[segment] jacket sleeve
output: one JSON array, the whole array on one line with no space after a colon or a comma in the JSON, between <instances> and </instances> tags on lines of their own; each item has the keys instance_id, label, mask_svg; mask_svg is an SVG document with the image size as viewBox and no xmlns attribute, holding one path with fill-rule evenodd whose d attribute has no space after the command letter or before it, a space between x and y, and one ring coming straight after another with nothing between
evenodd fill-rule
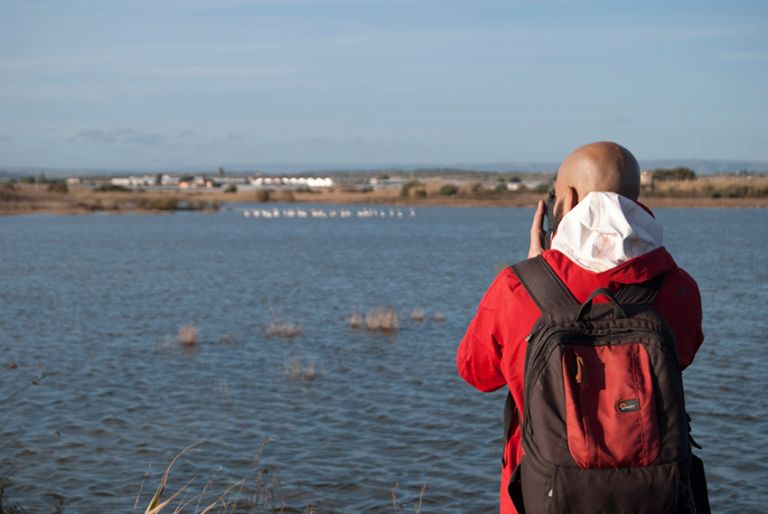
<instances>
[{"instance_id":1,"label":"jacket sleeve","mask_svg":"<svg viewBox=\"0 0 768 514\"><path fill-rule=\"evenodd\" d=\"M695 355L703 342L704 336L702 326L702 308L700 292L697 284L692 277L681 269L682 279L686 285L685 288L689 296L690 324L687 333L688 336L681 339L678 344L678 353L680 361L681 369L685 369L693 362Z\"/></svg>"},{"instance_id":2,"label":"jacket sleeve","mask_svg":"<svg viewBox=\"0 0 768 514\"><path fill-rule=\"evenodd\" d=\"M704 338L702 327L702 309L700 293L697 285L693 278L680 268L676 268L671 274L660 291L657 305L674 332L676 337L678 354L681 369L687 368L692 362Z\"/></svg>"},{"instance_id":3,"label":"jacket sleeve","mask_svg":"<svg viewBox=\"0 0 768 514\"><path fill-rule=\"evenodd\" d=\"M469 325L457 352L457 369L462 378L468 383L479 390L485 392L495 391L505 385L506 381L501 371L501 345L498 339L498 315L499 295L503 287L500 283L500 275L489 288L481 301L476 314Z\"/></svg>"}]
</instances>

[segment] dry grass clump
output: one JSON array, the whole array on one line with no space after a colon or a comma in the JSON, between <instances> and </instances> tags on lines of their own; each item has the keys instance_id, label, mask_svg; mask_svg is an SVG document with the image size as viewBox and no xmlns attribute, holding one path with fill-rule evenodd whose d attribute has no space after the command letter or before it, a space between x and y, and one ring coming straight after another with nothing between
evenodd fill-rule
<instances>
[{"instance_id":1,"label":"dry grass clump","mask_svg":"<svg viewBox=\"0 0 768 514\"><path fill-rule=\"evenodd\" d=\"M309 362L303 367L301 360L297 358L293 358L285 367L285 376L290 381L299 381L303 380L312 381L316 378L315 366L315 362Z\"/></svg>"},{"instance_id":2,"label":"dry grass clump","mask_svg":"<svg viewBox=\"0 0 768 514\"><path fill-rule=\"evenodd\" d=\"M362 317L358 313L353 311L351 315L347 319L347 323L349 327L355 329L359 329L362 325L364 321Z\"/></svg>"},{"instance_id":3,"label":"dry grass clump","mask_svg":"<svg viewBox=\"0 0 768 514\"><path fill-rule=\"evenodd\" d=\"M27 511L17 504L12 504L6 500L5 491L5 484L0 485L0 514L28 514L28 511Z\"/></svg>"},{"instance_id":4,"label":"dry grass clump","mask_svg":"<svg viewBox=\"0 0 768 514\"><path fill-rule=\"evenodd\" d=\"M399 328L399 318L397 314L393 309L384 307L379 307L366 313L365 318L365 322L366 330L376 332L382 332L389 333L396 332Z\"/></svg>"},{"instance_id":5,"label":"dry grass clump","mask_svg":"<svg viewBox=\"0 0 768 514\"><path fill-rule=\"evenodd\" d=\"M422 305L412 311L410 316L413 321L422 322L425 318L425 311Z\"/></svg>"},{"instance_id":6,"label":"dry grass clump","mask_svg":"<svg viewBox=\"0 0 768 514\"><path fill-rule=\"evenodd\" d=\"M280 319L276 313L271 300L266 301L270 313L271 319L265 328L265 333L267 337L281 337L290 339L303 334L303 326L287 320Z\"/></svg>"},{"instance_id":7,"label":"dry grass clump","mask_svg":"<svg viewBox=\"0 0 768 514\"><path fill-rule=\"evenodd\" d=\"M441 322L445 321L445 314L439 311L436 311L431 314L430 319L437 322Z\"/></svg>"},{"instance_id":8,"label":"dry grass clump","mask_svg":"<svg viewBox=\"0 0 768 514\"><path fill-rule=\"evenodd\" d=\"M265 481L268 468L261 468L256 472L252 482L244 478L235 482L220 494L210 496L207 491L211 481L206 484L201 493L191 498L186 497L189 487L195 479L189 481L166 499L162 499L172 469L181 456L193 449L197 445L193 445L178 453L165 470L159 485L146 508L143 514L158 514L164 511L175 514L187 513L206 514L215 512L224 514L238 512L282 512L285 508L284 504L277 505L276 489L279 483L278 473L273 474L271 485ZM254 459L254 466L258 466L258 462L269 440L263 442ZM248 482L251 482L251 494L243 494ZM138 505L140 490L134 508Z\"/></svg>"},{"instance_id":9,"label":"dry grass clump","mask_svg":"<svg viewBox=\"0 0 768 514\"><path fill-rule=\"evenodd\" d=\"M198 343L198 330L196 326L192 325L183 325L179 330L177 338L178 342L181 346L188 347L196 346Z\"/></svg>"},{"instance_id":10,"label":"dry grass clump","mask_svg":"<svg viewBox=\"0 0 768 514\"><path fill-rule=\"evenodd\" d=\"M281 337L289 339L303 334L303 328L302 326L289 321L283 321L274 319L269 322L265 329L265 333L267 337Z\"/></svg>"}]
</instances>

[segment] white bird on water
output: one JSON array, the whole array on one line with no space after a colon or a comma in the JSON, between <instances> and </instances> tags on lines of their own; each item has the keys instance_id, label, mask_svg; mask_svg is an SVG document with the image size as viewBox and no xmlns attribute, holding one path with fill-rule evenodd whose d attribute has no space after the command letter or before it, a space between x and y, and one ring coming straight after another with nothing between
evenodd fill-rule
<instances>
[{"instance_id":1,"label":"white bird on water","mask_svg":"<svg viewBox=\"0 0 768 514\"><path fill-rule=\"evenodd\" d=\"M353 210L343 208L338 210L335 209L327 210L315 208L304 209L300 208L278 209L279 208L246 210L243 211L243 216L247 218L258 218L271 219L283 217L288 218L305 218L309 217L316 218L349 218L354 216L360 218L392 218L396 217L401 219L405 216L401 209L382 209L369 207ZM416 212L414 208L409 208L409 213L411 218L416 218Z\"/></svg>"}]
</instances>

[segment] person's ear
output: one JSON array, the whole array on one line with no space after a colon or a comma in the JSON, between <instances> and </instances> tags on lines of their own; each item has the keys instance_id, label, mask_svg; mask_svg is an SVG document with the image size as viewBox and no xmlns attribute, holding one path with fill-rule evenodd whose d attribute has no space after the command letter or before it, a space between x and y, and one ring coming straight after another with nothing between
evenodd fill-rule
<instances>
[{"instance_id":1,"label":"person's ear","mask_svg":"<svg viewBox=\"0 0 768 514\"><path fill-rule=\"evenodd\" d=\"M578 193L574 187L569 186L566 190L564 199L563 204L563 215L567 214L570 211L577 205L579 200Z\"/></svg>"}]
</instances>

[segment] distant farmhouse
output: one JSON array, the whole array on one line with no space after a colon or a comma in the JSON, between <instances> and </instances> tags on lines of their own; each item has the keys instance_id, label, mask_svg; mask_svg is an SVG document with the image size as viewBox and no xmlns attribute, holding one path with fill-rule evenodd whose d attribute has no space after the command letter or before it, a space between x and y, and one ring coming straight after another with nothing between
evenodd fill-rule
<instances>
[{"instance_id":1,"label":"distant farmhouse","mask_svg":"<svg viewBox=\"0 0 768 514\"><path fill-rule=\"evenodd\" d=\"M156 188L169 189L220 189L233 186L240 190L253 190L273 188L278 189L312 189L329 188L334 186L334 180L329 177L317 177L285 176L281 177L263 176L250 177L244 176L223 176L211 177L200 175L181 175L159 174L157 175L149 175L121 177L114 177L109 180L111 184L118 187L150 189Z\"/></svg>"}]
</instances>

